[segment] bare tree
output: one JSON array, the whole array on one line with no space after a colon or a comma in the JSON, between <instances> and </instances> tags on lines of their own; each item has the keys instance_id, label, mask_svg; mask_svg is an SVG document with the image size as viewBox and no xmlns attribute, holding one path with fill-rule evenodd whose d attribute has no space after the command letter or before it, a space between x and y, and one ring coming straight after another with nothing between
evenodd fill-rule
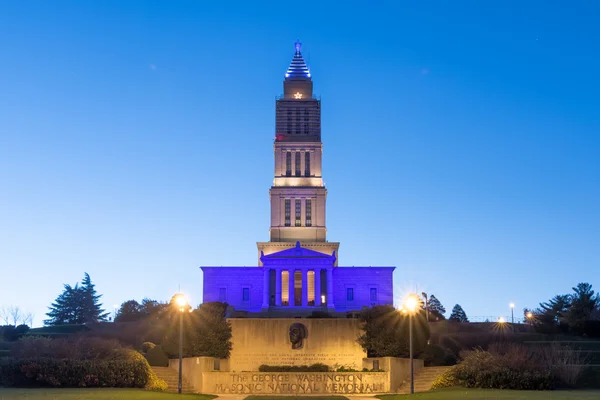
<instances>
[{"instance_id":1,"label":"bare tree","mask_svg":"<svg viewBox=\"0 0 600 400\"><path fill-rule=\"evenodd\" d=\"M22 315L21 316L21 311L19 306L10 306L9 309L12 325L16 326L19 325Z\"/></svg>"},{"instance_id":2,"label":"bare tree","mask_svg":"<svg viewBox=\"0 0 600 400\"><path fill-rule=\"evenodd\" d=\"M12 305L8 307L4 306L0 308L0 320L6 325L12 325L17 326L22 324L31 326L33 321L33 314L31 313L22 311L19 306Z\"/></svg>"},{"instance_id":3,"label":"bare tree","mask_svg":"<svg viewBox=\"0 0 600 400\"><path fill-rule=\"evenodd\" d=\"M2 306L0 309L0 319L3 323L3 325L9 325L10 318L10 314L9 310L6 306Z\"/></svg>"}]
</instances>

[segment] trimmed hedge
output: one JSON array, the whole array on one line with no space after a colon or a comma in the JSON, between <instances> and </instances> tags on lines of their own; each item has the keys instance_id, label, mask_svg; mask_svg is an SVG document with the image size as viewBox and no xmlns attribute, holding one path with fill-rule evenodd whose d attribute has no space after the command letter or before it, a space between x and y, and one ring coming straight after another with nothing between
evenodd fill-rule
<instances>
[{"instance_id":1,"label":"trimmed hedge","mask_svg":"<svg viewBox=\"0 0 600 400\"><path fill-rule=\"evenodd\" d=\"M145 360L110 360L98 361L42 358L34 359L18 359L8 358L0 360L0 382L2 386L13 387L124 387L141 388L145 387L149 380L149 367Z\"/></svg>"},{"instance_id":2,"label":"trimmed hedge","mask_svg":"<svg viewBox=\"0 0 600 400\"><path fill-rule=\"evenodd\" d=\"M169 365L169 359L168 357L160 345L156 345L156 346L150 349L146 352L145 356L150 366L165 366L165 367Z\"/></svg>"},{"instance_id":3,"label":"trimmed hedge","mask_svg":"<svg viewBox=\"0 0 600 400\"><path fill-rule=\"evenodd\" d=\"M328 372L329 368L327 365L320 363L310 365L290 366L287 365L281 366L263 365L259 366L259 371L262 372Z\"/></svg>"}]
</instances>

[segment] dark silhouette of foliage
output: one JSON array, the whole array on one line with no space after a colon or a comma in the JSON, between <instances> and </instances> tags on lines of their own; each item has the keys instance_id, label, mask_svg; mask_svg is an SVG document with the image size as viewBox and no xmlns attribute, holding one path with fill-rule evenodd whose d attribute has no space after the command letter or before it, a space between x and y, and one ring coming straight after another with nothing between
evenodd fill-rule
<instances>
[{"instance_id":1,"label":"dark silhouette of foliage","mask_svg":"<svg viewBox=\"0 0 600 400\"><path fill-rule=\"evenodd\" d=\"M77 283L74 287L65 283L63 291L52 304L49 308L50 310L46 315L50 318L44 321L44 325L82 324L93 322L106 321L108 314L104 312L99 301L101 295L96 295L95 285L92 284L89 274L85 273L81 286Z\"/></svg>"},{"instance_id":2,"label":"dark silhouette of foliage","mask_svg":"<svg viewBox=\"0 0 600 400\"><path fill-rule=\"evenodd\" d=\"M214 302L202 303L200 307L190 312L188 310L180 311L178 306L172 301L166 317L169 321L168 329L162 342L164 351L170 356L178 356L179 334L179 317L183 317L183 351L184 357L207 356L219 358L228 358L232 347L231 338L231 327L225 318L227 307L227 303Z\"/></svg>"},{"instance_id":3,"label":"dark silhouette of foliage","mask_svg":"<svg viewBox=\"0 0 600 400\"><path fill-rule=\"evenodd\" d=\"M19 339L29 331L29 326L23 324L16 326L10 325L0 326L0 339L1 339L7 342L11 342L15 341Z\"/></svg>"},{"instance_id":4,"label":"dark silhouette of foliage","mask_svg":"<svg viewBox=\"0 0 600 400\"><path fill-rule=\"evenodd\" d=\"M367 351L368 357L409 357L409 315L396 310L393 306L387 305L381 305L363 309L360 314L361 321L364 322L364 332L358 339L359 344ZM419 309L414 315L413 326L414 354L416 355L422 352L426 344L429 337L429 327L426 320L424 310Z\"/></svg>"},{"instance_id":5,"label":"dark silhouette of foliage","mask_svg":"<svg viewBox=\"0 0 600 400\"><path fill-rule=\"evenodd\" d=\"M446 311L445 307L441 303L432 293L427 302L427 308L430 315L430 320L441 320L446 319L444 315Z\"/></svg>"},{"instance_id":6,"label":"dark silhouette of foliage","mask_svg":"<svg viewBox=\"0 0 600 400\"><path fill-rule=\"evenodd\" d=\"M541 332L570 332L579 335L584 335L590 326L590 321L594 321L599 314L600 302L600 298L599 294L594 292L590 283L580 283L572 289L574 293L555 296L547 302L540 303L540 307L533 312L534 315L533 322L537 330Z\"/></svg>"},{"instance_id":7,"label":"dark silhouette of foliage","mask_svg":"<svg viewBox=\"0 0 600 400\"><path fill-rule=\"evenodd\" d=\"M458 304L456 304L453 308L451 314L449 318L450 321L463 322L469 322L468 318L465 312L462 307Z\"/></svg>"}]
</instances>

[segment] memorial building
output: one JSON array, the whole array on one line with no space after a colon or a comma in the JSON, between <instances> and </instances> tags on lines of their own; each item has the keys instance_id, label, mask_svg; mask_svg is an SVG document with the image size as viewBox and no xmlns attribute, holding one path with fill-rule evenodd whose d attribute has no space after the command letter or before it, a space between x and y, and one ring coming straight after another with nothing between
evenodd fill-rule
<instances>
[{"instance_id":1,"label":"memorial building","mask_svg":"<svg viewBox=\"0 0 600 400\"><path fill-rule=\"evenodd\" d=\"M301 52L301 44L296 42L294 55L283 82L283 95L276 100L275 109L276 117L274 147L274 177L270 192L270 237L268 242L258 242L258 266L203 266L203 302L226 302L237 311L245 312L248 317L308 316L314 311L326 311L330 313L345 313L369 306L393 303L393 266L347 267L338 265L340 243L327 241L326 208L327 191L323 182L321 126L321 100L314 95L312 76Z\"/></svg>"}]
</instances>

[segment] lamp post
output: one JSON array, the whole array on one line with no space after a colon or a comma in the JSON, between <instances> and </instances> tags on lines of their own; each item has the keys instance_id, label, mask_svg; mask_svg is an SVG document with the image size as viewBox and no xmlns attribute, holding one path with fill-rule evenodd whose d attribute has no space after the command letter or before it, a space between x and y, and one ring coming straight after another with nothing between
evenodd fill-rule
<instances>
[{"instance_id":1,"label":"lamp post","mask_svg":"<svg viewBox=\"0 0 600 400\"><path fill-rule=\"evenodd\" d=\"M175 302L178 307L179 313L179 360L178 383L178 393L181 394L182 392L182 366L183 346L182 348L183 340L183 314L188 306L188 302L186 298L183 294L180 293L175 295Z\"/></svg>"},{"instance_id":2,"label":"lamp post","mask_svg":"<svg viewBox=\"0 0 600 400\"><path fill-rule=\"evenodd\" d=\"M413 317L419 303L419 300L418 296L414 294L410 294L405 298L404 303L404 309L408 311L409 315L409 346L410 368L410 394L414 394L414 373L413 350Z\"/></svg>"},{"instance_id":3,"label":"lamp post","mask_svg":"<svg viewBox=\"0 0 600 400\"><path fill-rule=\"evenodd\" d=\"M514 303L510 303L509 305L511 310L511 323L514 324L514 311L515 305Z\"/></svg>"}]
</instances>

